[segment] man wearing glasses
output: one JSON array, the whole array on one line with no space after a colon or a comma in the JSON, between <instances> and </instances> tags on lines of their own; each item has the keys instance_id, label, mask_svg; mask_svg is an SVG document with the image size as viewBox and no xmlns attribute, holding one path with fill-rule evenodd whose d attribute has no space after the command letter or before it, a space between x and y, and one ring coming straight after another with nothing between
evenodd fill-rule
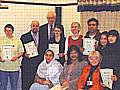
<instances>
[{"instance_id":1,"label":"man wearing glasses","mask_svg":"<svg viewBox=\"0 0 120 90\"><path fill-rule=\"evenodd\" d=\"M61 26L62 34L61 34L63 38L64 36L64 29L63 25L58 25L56 21L56 13L53 11L49 11L47 14L47 19L48 23L44 24L45 25L40 26L40 32L44 34L44 38L45 36L47 40L50 41L52 41L50 40L54 38L54 32L53 31L56 26Z\"/></svg>"},{"instance_id":2,"label":"man wearing glasses","mask_svg":"<svg viewBox=\"0 0 120 90\"><path fill-rule=\"evenodd\" d=\"M85 36L85 38L94 38L92 39L96 38L94 39L98 41L100 40L100 33L98 29L98 27L99 23L97 19L93 18L92 18L87 21L88 27L88 31Z\"/></svg>"}]
</instances>

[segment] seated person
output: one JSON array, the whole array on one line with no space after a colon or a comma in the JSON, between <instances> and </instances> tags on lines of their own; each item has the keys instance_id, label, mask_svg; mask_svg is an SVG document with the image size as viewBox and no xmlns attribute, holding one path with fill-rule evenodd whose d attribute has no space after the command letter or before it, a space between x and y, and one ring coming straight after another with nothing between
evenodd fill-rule
<instances>
[{"instance_id":1,"label":"seated person","mask_svg":"<svg viewBox=\"0 0 120 90\"><path fill-rule=\"evenodd\" d=\"M54 54L52 50L48 49L48 51L47 49L44 55L44 59L43 62L39 64L37 71L37 73L35 79L35 83L33 83L30 89L31 90L48 90L55 85L60 84L59 81L59 77L61 72L63 68L61 64L57 61L55 59Z\"/></svg>"},{"instance_id":2,"label":"seated person","mask_svg":"<svg viewBox=\"0 0 120 90\"><path fill-rule=\"evenodd\" d=\"M103 87L100 75L100 65L99 65L101 60L101 56L99 52L97 51L91 51L89 54L88 58L89 62L89 65L83 68L82 72L78 81L78 90L104 90L104 87Z\"/></svg>"},{"instance_id":3,"label":"seated person","mask_svg":"<svg viewBox=\"0 0 120 90\"><path fill-rule=\"evenodd\" d=\"M68 89L66 90L77 90L77 84L79 77L79 76L81 73L84 66L88 65L88 63L87 62L82 60L81 57L82 55L80 51L79 47L75 46L71 46L68 50L68 58L70 62L66 63L65 63L64 67L65 66L62 73L61 72L60 78L60 82L63 87L68 87Z\"/></svg>"}]
</instances>

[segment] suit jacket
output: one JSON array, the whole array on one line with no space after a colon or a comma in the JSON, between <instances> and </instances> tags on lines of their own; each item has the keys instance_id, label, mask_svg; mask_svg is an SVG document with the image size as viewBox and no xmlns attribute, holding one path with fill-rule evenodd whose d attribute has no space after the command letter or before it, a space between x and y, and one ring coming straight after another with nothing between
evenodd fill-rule
<instances>
[{"instance_id":1,"label":"suit jacket","mask_svg":"<svg viewBox=\"0 0 120 90\"><path fill-rule=\"evenodd\" d=\"M33 62L37 64L40 64L38 63L42 62L44 53L47 48L47 39L44 34L39 31L39 39L38 50L38 54L40 55L30 58L29 58L24 55L23 56L22 64L27 63L28 64L29 63L33 64ZM20 39L21 39L24 49L25 53L26 51L24 44L28 43L29 42L34 41L34 40L31 34L31 31L29 31L29 32L22 35Z\"/></svg>"},{"instance_id":2,"label":"suit jacket","mask_svg":"<svg viewBox=\"0 0 120 90\"><path fill-rule=\"evenodd\" d=\"M45 24L41 26L40 27L40 32L45 33L43 34L47 34L45 35L47 38L48 41L48 24L49 23ZM56 25L61 26L62 34L62 35L60 36L65 37L64 33L64 29L63 25L60 25L55 23L54 27L55 29Z\"/></svg>"}]
</instances>

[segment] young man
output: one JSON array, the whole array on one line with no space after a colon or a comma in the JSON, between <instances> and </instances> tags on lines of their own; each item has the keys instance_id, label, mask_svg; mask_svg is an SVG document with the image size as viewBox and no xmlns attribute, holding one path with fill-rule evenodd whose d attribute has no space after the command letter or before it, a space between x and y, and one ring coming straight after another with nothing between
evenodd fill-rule
<instances>
[{"instance_id":1,"label":"young man","mask_svg":"<svg viewBox=\"0 0 120 90\"><path fill-rule=\"evenodd\" d=\"M11 90L17 90L17 85L19 77L20 63L19 57L20 59L20 57L23 53L22 45L19 39L13 36L14 28L11 24L7 24L4 28L4 31L6 36L2 37L0 40L0 76L1 84L1 88L0 90L7 90L8 80L9 77L11 88Z\"/></svg>"}]
</instances>

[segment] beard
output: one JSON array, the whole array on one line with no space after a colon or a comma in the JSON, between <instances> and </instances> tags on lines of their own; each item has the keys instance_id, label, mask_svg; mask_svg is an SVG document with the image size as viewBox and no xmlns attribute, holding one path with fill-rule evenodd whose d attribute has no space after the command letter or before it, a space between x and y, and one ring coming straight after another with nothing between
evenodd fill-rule
<instances>
[{"instance_id":1,"label":"beard","mask_svg":"<svg viewBox=\"0 0 120 90\"><path fill-rule=\"evenodd\" d=\"M98 30L96 29L90 28L87 30L91 33L94 33Z\"/></svg>"},{"instance_id":2,"label":"beard","mask_svg":"<svg viewBox=\"0 0 120 90\"><path fill-rule=\"evenodd\" d=\"M32 31L33 33L37 33L38 31L38 29L33 29Z\"/></svg>"}]
</instances>

